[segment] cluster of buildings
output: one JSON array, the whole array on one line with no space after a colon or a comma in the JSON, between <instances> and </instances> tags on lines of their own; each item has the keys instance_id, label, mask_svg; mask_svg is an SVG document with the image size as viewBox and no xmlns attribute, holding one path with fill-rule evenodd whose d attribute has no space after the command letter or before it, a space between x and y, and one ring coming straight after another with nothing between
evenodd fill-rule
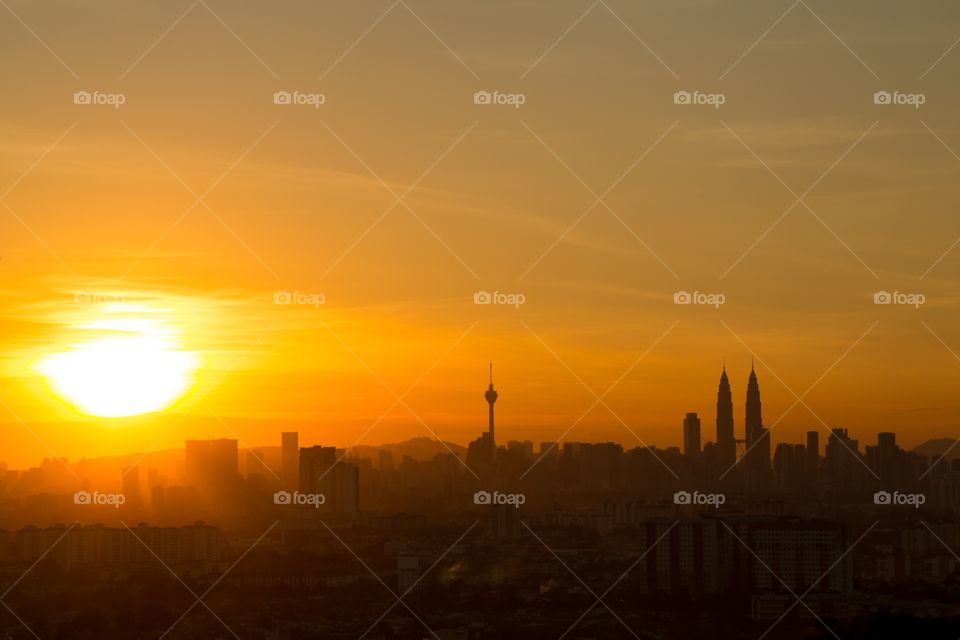
<instances>
[{"instance_id":1,"label":"cluster of buildings","mask_svg":"<svg viewBox=\"0 0 960 640\"><path fill-rule=\"evenodd\" d=\"M690 600L749 603L751 618L773 622L792 609L831 619L847 619L870 607L877 593L909 592L919 582L948 585L960 572L953 550L960 545L960 461L944 462L901 449L893 433L878 433L876 444L864 447L844 429L830 429L821 447L820 431L809 431L803 444L781 443L771 452L770 430L763 425L759 380L752 369L747 384L743 438L736 435L731 386L724 366L718 387L715 442L703 442L699 415L689 412L682 421L682 447L626 449L616 442L496 442L494 406L500 396L491 379L484 395L488 408L487 429L464 450L423 439L403 448L366 449L364 453L323 446L301 447L298 432L282 432L279 446L240 451L237 439L187 440L173 483L151 468L143 476L135 465L123 470L123 507L83 506L56 491L29 494L18 508L43 507L66 523L79 519L107 524L19 528L0 532L0 572L11 574L42 559L62 572L90 570L109 577L167 565L180 574L209 578L236 549L210 521L239 536L271 527L271 539L257 547L262 560L231 574L227 586L351 585L367 577L352 561L325 574L334 544L326 526L335 527L352 548L360 544L402 591L425 588L421 578L441 558L476 571L451 570L443 575L483 594L507 574L516 580L511 598L533 583L531 607L542 602L541 594L567 577L558 557L601 584L618 582L627 566L630 598L679 606ZM873 491L888 489L923 491L924 510L873 504ZM476 535L450 550L450 538L480 521ZM141 516L169 526L119 526L119 521L138 522ZM55 476L63 465L45 464L42 471L67 484L76 480ZM277 495L323 496L322 501L277 500ZM544 552L540 535L558 549L555 556ZM712 495L703 501L678 497L690 493ZM797 607L795 594L803 593L804 607ZM305 557L318 564L298 566ZM893 605L911 606L906 597ZM504 495L504 500L477 497Z\"/></svg>"},{"instance_id":2,"label":"cluster of buildings","mask_svg":"<svg viewBox=\"0 0 960 640\"><path fill-rule=\"evenodd\" d=\"M960 462L943 462L899 448L895 433L879 432L876 444L864 447L843 428L831 429L821 449L821 431L809 431L803 444L779 443L771 453L770 430L764 426L759 381L753 368L747 382L743 438L736 438L731 386L725 366L721 372L716 405L716 441L703 443L700 416L689 412L682 421L682 449L645 446L628 449L611 442L540 442L537 451L531 441L509 441L504 445L497 445L494 407L500 395L493 385L492 369L484 397L488 406L488 428L461 453L444 450L427 460L395 460L390 450L380 449L374 458L348 457L350 452L326 446L300 447L297 432L283 432L276 473L256 449L247 452L247 473L259 472L265 482L291 492L322 494L327 498L316 513L348 521L359 518L362 502L374 511L388 505L413 506L434 498L455 499L481 488L512 488L534 494L556 492L662 498L685 486L747 494L811 495L827 492L861 496L883 487L903 488L923 485L932 507L960 511ZM238 489L237 441L233 440L187 441L185 451L187 484L208 496L226 495ZM181 500L182 487L153 487L154 508Z\"/></svg>"},{"instance_id":3,"label":"cluster of buildings","mask_svg":"<svg viewBox=\"0 0 960 640\"><path fill-rule=\"evenodd\" d=\"M157 515L179 513L190 504L218 512L241 511L251 488L246 480L255 476L267 482L271 488L288 492L324 496L315 508L316 514L348 520L360 513L360 473L357 465L344 459L344 452L333 447L317 446L299 448L299 434L295 432L282 432L279 469L274 470L259 450L248 450L246 462L247 479L243 478L239 465L238 441L230 439L187 440L184 449L185 486L151 485L151 504Z\"/></svg>"},{"instance_id":4,"label":"cluster of buildings","mask_svg":"<svg viewBox=\"0 0 960 640\"><path fill-rule=\"evenodd\" d=\"M804 443L778 443L771 456L770 430L763 425L759 383L755 370L751 369L746 392L744 439L735 438L732 395L725 366L720 377L716 407L716 441L702 444L701 421L697 413L687 413L682 425L683 459L677 467L701 484L755 492L829 490L845 493L862 493L880 487L912 487L927 479L939 507L960 509L960 466L955 462L932 460L926 456L903 450L897 445L895 432L879 432L875 445L865 447L862 453L858 439L851 438L847 429L830 428L821 456L821 431L808 431Z\"/></svg>"},{"instance_id":5,"label":"cluster of buildings","mask_svg":"<svg viewBox=\"0 0 960 640\"><path fill-rule=\"evenodd\" d=\"M180 527L157 527L141 523L134 527L108 527L101 525L79 526L58 525L45 528L30 526L11 532L0 529L0 565L30 565L41 560L61 571L89 568L104 570L131 570L156 567L160 563L180 571L201 574L214 572L221 565L221 529L200 522Z\"/></svg>"}]
</instances>

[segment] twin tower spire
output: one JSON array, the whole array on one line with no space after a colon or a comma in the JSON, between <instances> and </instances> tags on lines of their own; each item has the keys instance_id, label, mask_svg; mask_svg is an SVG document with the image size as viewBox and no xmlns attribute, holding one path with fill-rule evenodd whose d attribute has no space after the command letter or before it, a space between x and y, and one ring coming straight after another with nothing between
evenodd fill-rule
<instances>
[{"instance_id":1,"label":"twin tower spire","mask_svg":"<svg viewBox=\"0 0 960 640\"><path fill-rule=\"evenodd\" d=\"M763 427L761 404L759 385L753 362L751 362L751 370L747 384L745 415L745 454L748 470L762 471L770 467L770 450L768 430ZM736 463L737 441L734 434L734 423L732 394L729 380L724 363L720 379L717 398L716 431L718 450L722 463L728 467Z\"/></svg>"},{"instance_id":2,"label":"twin tower spire","mask_svg":"<svg viewBox=\"0 0 960 640\"><path fill-rule=\"evenodd\" d=\"M763 471L770 469L770 451L769 430L763 426L760 392L758 380L752 361L751 370L748 380L746 396L745 427L745 456L746 470ZM729 380L724 363L718 388L716 422L716 439L721 462L728 467L735 465L737 453L737 440L735 436L732 394ZM492 364L490 362L490 382L484 396L489 408L488 430L486 436L490 450L489 455L492 462L496 459L496 452L494 417L494 405L499 396L493 385Z\"/></svg>"}]
</instances>

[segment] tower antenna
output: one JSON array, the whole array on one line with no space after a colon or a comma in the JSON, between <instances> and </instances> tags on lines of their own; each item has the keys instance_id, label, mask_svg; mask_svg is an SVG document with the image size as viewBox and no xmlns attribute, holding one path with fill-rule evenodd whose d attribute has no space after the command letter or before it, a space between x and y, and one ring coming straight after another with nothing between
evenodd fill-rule
<instances>
[{"instance_id":1,"label":"tower antenna","mask_svg":"<svg viewBox=\"0 0 960 640\"><path fill-rule=\"evenodd\" d=\"M489 412L488 417L488 431L487 436L489 440L490 452L490 457L489 459L492 464L496 459L496 448L494 432L494 404L498 398L498 394L493 385L492 378L492 360L489 365L490 371L490 384L488 390L484 393L484 397L488 404L488 408Z\"/></svg>"}]
</instances>

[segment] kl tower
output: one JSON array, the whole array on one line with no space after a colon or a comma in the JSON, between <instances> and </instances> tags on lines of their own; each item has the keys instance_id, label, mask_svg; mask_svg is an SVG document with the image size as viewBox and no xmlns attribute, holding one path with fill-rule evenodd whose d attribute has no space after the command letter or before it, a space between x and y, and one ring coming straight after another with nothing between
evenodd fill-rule
<instances>
[{"instance_id":1,"label":"kl tower","mask_svg":"<svg viewBox=\"0 0 960 640\"><path fill-rule=\"evenodd\" d=\"M498 392L494 389L492 377L492 361L490 364L490 384L484 396L489 406L489 417L488 434L490 449L490 458L492 464L496 459L496 449L494 425L494 405L498 398Z\"/></svg>"}]
</instances>

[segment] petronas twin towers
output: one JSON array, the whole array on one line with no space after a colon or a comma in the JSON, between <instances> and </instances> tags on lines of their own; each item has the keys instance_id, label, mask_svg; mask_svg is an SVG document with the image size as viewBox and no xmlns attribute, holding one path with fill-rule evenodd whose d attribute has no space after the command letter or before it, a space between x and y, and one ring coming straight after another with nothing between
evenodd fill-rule
<instances>
[{"instance_id":1,"label":"petronas twin towers","mask_svg":"<svg viewBox=\"0 0 960 640\"><path fill-rule=\"evenodd\" d=\"M755 370L751 367L746 396L745 429L745 441L744 459L745 468L750 471L765 471L770 469L770 448L769 431L763 426L759 385ZM736 461L738 441L734 434L733 403L730 382L724 365L718 389L717 404L716 433L719 455L724 466L731 467Z\"/></svg>"}]
</instances>

